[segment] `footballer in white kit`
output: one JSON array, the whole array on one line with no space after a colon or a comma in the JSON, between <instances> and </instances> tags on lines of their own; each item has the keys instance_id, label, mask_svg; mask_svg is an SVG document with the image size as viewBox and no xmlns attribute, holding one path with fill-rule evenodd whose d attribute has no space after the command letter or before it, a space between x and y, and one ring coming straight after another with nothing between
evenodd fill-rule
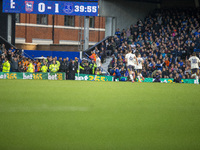
<instances>
[{"instance_id":1,"label":"footballer in white kit","mask_svg":"<svg viewBox=\"0 0 200 150\"><path fill-rule=\"evenodd\" d=\"M101 67L102 63L101 65L101 60L97 54L96 58L96 62L97 68L101 69Z\"/></svg>"},{"instance_id":2,"label":"footballer in white kit","mask_svg":"<svg viewBox=\"0 0 200 150\"><path fill-rule=\"evenodd\" d=\"M140 77L141 77L143 81L144 79L141 73L142 73L142 66L144 62L145 61L141 58L141 54L139 54L137 59L138 63L138 65L136 65L137 77L140 83L141 81Z\"/></svg>"},{"instance_id":3,"label":"footballer in white kit","mask_svg":"<svg viewBox=\"0 0 200 150\"><path fill-rule=\"evenodd\" d=\"M198 57L197 57L195 52L194 51L192 55L189 59L189 60L191 64L192 77L195 77L196 79L196 83L199 84L199 65L200 61Z\"/></svg>"},{"instance_id":4,"label":"footballer in white kit","mask_svg":"<svg viewBox=\"0 0 200 150\"><path fill-rule=\"evenodd\" d=\"M132 50L129 50L129 52L127 55L126 53L125 60L126 61L129 74L130 78L132 81L133 82L134 82L135 74L134 70L135 68L135 64L136 66L135 61L137 64L137 56L136 58L135 54L132 54Z\"/></svg>"}]
</instances>

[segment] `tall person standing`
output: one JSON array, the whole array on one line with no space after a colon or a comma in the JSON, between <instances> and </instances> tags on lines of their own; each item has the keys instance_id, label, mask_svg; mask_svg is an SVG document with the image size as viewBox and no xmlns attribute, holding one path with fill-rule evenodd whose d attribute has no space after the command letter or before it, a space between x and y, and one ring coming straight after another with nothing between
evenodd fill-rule
<instances>
[{"instance_id":1,"label":"tall person standing","mask_svg":"<svg viewBox=\"0 0 200 150\"><path fill-rule=\"evenodd\" d=\"M141 77L144 82L144 79L141 73L142 73L142 66L144 62L145 61L141 58L141 54L139 54L137 59L138 61L138 65L136 65L137 77L139 82L141 82Z\"/></svg>"},{"instance_id":2,"label":"tall person standing","mask_svg":"<svg viewBox=\"0 0 200 150\"><path fill-rule=\"evenodd\" d=\"M195 77L196 81L196 84L199 84L199 65L200 61L198 57L197 57L195 52L193 52L191 58L190 56L189 60L191 64L192 77Z\"/></svg>"},{"instance_id":3,"label":"tall person standing","mask_svg":"<svg viewBox=\"0 0 200 150\"><path fill-rule=\"evenodd\" d=\"M136 58L135 54L132 54L132 50L129 50L129 52L127 55L126 53L125 60L126 61L129 74L129 76L132 81L132 83L134 83L135 73L135 61L137 65L138 64L137 57Z\"/></svg>"},{"instance_id":4,"label":"tall person standing","mask_svg":"<svg viewBox=\"0 0 200 150\"><path fill-rule=\"evenodd\" d=\"M101 70L101 66L102 66L100 57L97 55L96 56L96 62L97 68Z\"/></svg>"}]
</instances>

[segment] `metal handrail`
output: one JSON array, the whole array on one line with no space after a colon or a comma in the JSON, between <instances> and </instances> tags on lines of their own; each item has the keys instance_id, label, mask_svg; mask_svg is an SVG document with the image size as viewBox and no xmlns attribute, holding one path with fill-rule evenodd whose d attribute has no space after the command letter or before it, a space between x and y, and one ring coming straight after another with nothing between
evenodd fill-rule
<instances>
[{"instance_id":1,"label":"metal handrail","mask_svg":"<svg viewBox=\"0 0 200 150\"><path fill-rule=\"evenodd\" d=\"M94 50L96 46L98 47L101 43L114 36L108 36L99 42L95 44L95 45L84 51L84 55L88 58L87 59L91 61L91 59L89 57L90 52ZM102 71L103 71L107 73L109 76L110 74L106 69L105 71L102 67L101 70Z\"/></svg>"},{"instance_id":2,"label":"metal handrail","mask_svg":"<svg viewBox=\"0 0 200 150\"><path fill-rule=\"evenodd\" d=\"M4 38L1 36L0 35L0 39L4 41L7 46L8 44L11 48L11 46L16 49L17 49L14 45L9 42Z\"/></svg>"},{"instance_id":3,"label":"metal handrail","mask_svg":"<svg viewBox=\"0 0 200 150\"><path fill-rule=\"evenodd\" d=\"M98 46L103 42L112 37L114 36L108 36L102 40L91 47L88 49L83 51L86 52L83 54L87 54L85 53L89 54L92 50L94 50L96 46Z\"/></svg>"},{"instance_id":4,"label":"metal handrail","mask_svg":"<svg viewBox=\"0 0 200 150\"><path fill-rule=\"evenodd\" d=\"M1 36L0 37L0 38L3 42L11 47L11 46L15 49L17 49L17 47L12 44L6 40L6 39ZM30 56L23 51L22 50L23 56L26 56L32 59L34 58Z\"/></svg>"},{"instance_id":5,"label":"metal handrail","mask_svg":"<svg viewBox=\"0 0 200 150\"><path fill-rule=\"evenodd\" d=\"M83 54L86 55L88 61L91 62L92 59L88 57L90 56L86 53ZM106 72L109 76L110 74L106 69L105 71L102 67L101 70L102 71Z\"/></svg>"}]
</instances>

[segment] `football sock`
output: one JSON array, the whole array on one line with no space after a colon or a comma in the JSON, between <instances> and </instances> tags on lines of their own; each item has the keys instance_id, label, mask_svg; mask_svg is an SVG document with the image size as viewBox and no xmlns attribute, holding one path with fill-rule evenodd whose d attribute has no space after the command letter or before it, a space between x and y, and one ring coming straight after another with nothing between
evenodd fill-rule
<instances>
[{"instance_id":1,"label":"football sock","mask_svg":"<svg viewBox=\"0 0 200 150\"><path fill-rule=\"evenodd\" d=\"M137 77L140 83L141 79L140 81L140 76L137 76Z\"/></svg>"},{"instance_id":2,"label":"football sock","mask_svg":"<svg viewBox=\"0 0 200 150\"><path fill-rule=\"evenodd\" d=\"M199 84L199 77L197 75L196 78L197 84Z\"/></svg>"},{"instance_id":3,"label":"football sock","mask_svg":"<svg viewBox=\"0 0 200 150\"><path fill-rule=\"evenodd\" d=\"M133 75L133 79L135 79L135 74L133 73L132 77Z\"/></svg>"},{"instance_id":4,"label":"football sock","mask_svg":"<svg viewBox=\"0 0 200 150\"><path fill-rule=\"evenodd\" d=\"M133 75L131 74L129 75L131 80L133 81Z\"/></svg>"},{"instance_id":5,"label":"football sock","mask_svg":"<svg viewBox=\"0 0 200 150\"><path fill-rule=\"evenodd\" d=\"M196 73L194 74L192 74L191 77L196 77Z\"/></svg>"}]
</instances>

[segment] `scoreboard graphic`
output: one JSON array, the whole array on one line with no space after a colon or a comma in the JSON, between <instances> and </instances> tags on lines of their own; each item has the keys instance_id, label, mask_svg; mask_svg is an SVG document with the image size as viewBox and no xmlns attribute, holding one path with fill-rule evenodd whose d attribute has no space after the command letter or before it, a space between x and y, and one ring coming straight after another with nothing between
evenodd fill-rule
<instances>
[{"instance_id":1,"label":"scoreboard graphic","mask_svg":"<svg viewBox=\"0 0 200 150\"><path fill-rule=\"evenodd\" d=\"M59 15L86 16L98 16L98 2L91 2L69 1L57 1L37 0L3 0L3 12L6 13L19 13L38 14L46 14Z\"/></svg>"}]
</instances>

